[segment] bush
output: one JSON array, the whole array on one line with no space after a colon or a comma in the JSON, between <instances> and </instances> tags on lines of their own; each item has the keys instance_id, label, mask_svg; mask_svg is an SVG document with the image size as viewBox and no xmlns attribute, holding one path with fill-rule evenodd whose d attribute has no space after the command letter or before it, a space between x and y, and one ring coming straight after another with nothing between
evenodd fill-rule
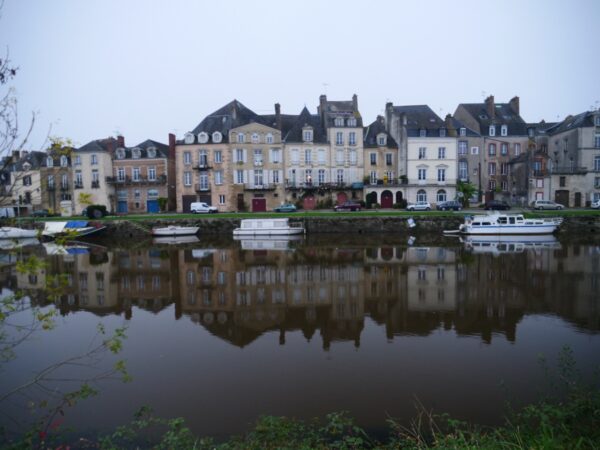
<instances>
[{"instance_id":1,"label":"bush","mask_svg":"<svg viewBox=\"0 0 600 450\"><path fill-rule=\"evenodd\" d=\"M85 214L88 218L93 219L99 219L109 214L105 205L90 205L85 209Z\"/></svg>"}]
</instances>

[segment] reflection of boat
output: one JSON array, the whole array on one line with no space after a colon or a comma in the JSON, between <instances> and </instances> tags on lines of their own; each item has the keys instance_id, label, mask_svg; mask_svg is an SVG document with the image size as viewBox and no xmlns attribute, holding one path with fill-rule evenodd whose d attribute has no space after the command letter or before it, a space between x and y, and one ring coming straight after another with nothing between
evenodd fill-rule
<instances>
[{"instance_id":1,"label":"reflection of boat","mask_svg":"<svg viewBox=\"0 0 600 450\"><path fill-rule=\"evenodd\" d=\"M456 230L444 231L445 234L468 234L491 235L503 235L550 234L554 232L562 222L563 218L526 218L521 214L507 214L496 212L483 215L465 216L465 222Z\"/></svg>"},{"instance_id":2,"label":"reflection of boat","mask_svg":"<svg viewBox=\"0 0 600 450\"><path fill-rule=\"evenodd\" d=\"M10 250L27 246L32 245L36 245L40 243L37 238L30 237L28 238L4 239L0 239L0 250Z\"/></svg>"},{"instance_id":3,"label":"reflection of boat","mask_svg":"<svg viewBox=\"0 0 600 450\"><path fill-rule=\"evenodd\" d=\"M58 236L77 237L87 236L88 235L99 232L105 229L106 227L99 224L90 225L88 221L81 220L65 221L46 222L42 235L53 238Z\"/></svg>"},{"instance_id":4,"label":"reflection of boat","mask_svg":"<svg viewBox=\"0 0 600 450\"><path fill-rule=\"evenodd\" d=\"M170 226L153 228L152 231L152 236L188 236L197 234L199 230L199 227L187 227L171 225Z\"/></svg>"},{"instance_id":5,"label":"reflection of boat","mask_svg":"<svg viewBox=\"0 0 600 450\"><path fill-rule=\"evenodd\" d=\"M240 241L242 250L285 250L290 248L290 241L298 241L303 239L303 235L295 234L297 235L281 236L276 236L268 237L263 236L259 237L245 236L234 236L234 240Z\"/></svg>"},{"instance_id":6,"label":"reflection of boat","mask_svg":"<svg viewBox=\"0 0 600 450\"><path fill-rule=\"evenodd\" d=\"M240 227L235 229L233 233L234 236L280 236L301 234L304 233L304 228L299 224L290 224L288 218L270 218L266 219L245 219L241 220Z\"/></svg>"},{"instance_id":7,"label":"reflection of boat","mask_svg":"<svg viewBox=\"0 0 600 450\"><path fill-rule=\"evenodd\" d=\"M194 235L185 235L183 236L170 236L156 237L153 239L153 243L158 244L166 244L173 245L199 242L199 238Z\"/></svg>"},{"instance_id":8,"label":"reflection of boat","mask_svg":"<svg viewBox=\"0 0 600 450\"><path fill-rule=\"evenodd\" d=\"M200 259L208 256L213 254L217 250L211 249L192 249L192 257L194 258L198 258Z\"/></svg>"},{"instance_id":9,"label":"reflection of boat","mask_svg":"<svg viewBox=\"0 0 600 450\"><path fill-rule=\"evenodd\" d=\"M34 238L38 235L38 231L34 229L33 230L29 229L25 229L14 227L0 227L0 239L13 239L30 238Z\"/></svg>"},{"instance_id":10,"label":"reflection of boat","mask_svg":"<svg viewBox=\"0 0 600 450\"><path fill-rule=\"evenodd\" d=\"M86 254L90 253L90 247L84 244L80 243L72 243L61 245L52 242L50 243L44 243L43 245L45 249L47 255L67 255Z\"/></svg>"},{"instance_id":11,"label":"reflection of boat","mask_svg":"<svg viewBox=\"0 0 600 450\"><path fill-rule=\"evenodd\" d=\"M490 253L494 254L513 253L519 253L528 250L551 249L560 249L561 246L558 240L552 235L515 236L483 236L468 236L461 239L466 248L476 253Z\"/></svg>"}]
</instances>

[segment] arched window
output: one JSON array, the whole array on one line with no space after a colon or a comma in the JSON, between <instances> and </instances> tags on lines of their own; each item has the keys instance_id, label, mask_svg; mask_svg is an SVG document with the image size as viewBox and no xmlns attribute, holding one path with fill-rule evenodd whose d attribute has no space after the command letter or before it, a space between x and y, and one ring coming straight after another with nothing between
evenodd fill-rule
<instances>
[{"instance_id":1,"label":"arched window","mask_svg":"<svg viewBox=\"0 0 600 450\"><path fill-rule=\"evenodd\" d=\"M417 202L426 202L427 200L427 194L425 190L424 189L420 189L417 193Z\"/></svg>"},{"instance_id":2,"label":"arched window","mask_svg":"<svg viewBox=\"0 0 600 450\"><path fill-rule=\"evenodd\" d=\"M446 201L447 198L446 191L442 189L437 191L436 200L437 198L437 203L443 202Z\"/></svg>"},{"instance_id":3,"label":"arched window","mask_svg":"<svg viewBox=\"0 0 600 450\"><path fill-rule=\"evenodd\" d=\"M251 136L251 142L254 143L259 143L259 137L258 133L253 133Z\"/></svg>"},{"instance_id":4,"label":"arched window","mask_svg":"<svg viewBox=\"0 0 600 450\"><path fill-rule=\"evenodd\" d=\"M494 125L490 125L489 128L489 136L495 136L495 134L496 130Z\"/></svg>"},{"instance_id":5,"label":"arched window","mask_svg":"<svg viewBox=\"0 0 600 450\"><path fill-rule=\"evenodd\" d=\"M132 157L135 159L139 159L141 155L140 149L136 147L132 151Z\"/></svg>"},{"instance_id":6,"label":"arched window","mask_svg":"<svg viewBox=\"0 0 600 450\"><path fill-rule=\"evenodd\" d=\"M201 143L207 143L208 141L208 135L206 132L202 132L198 134L198 142Z\"/></svg>"},{"instance_id":7,"label":"arched window","mask_svg":"<svg viewBox=\"0 0 600 450\"><path fill-rule=\"evenodd\" d=\"M222 134L219 132L217 131L212 134L212 141L215 143L220 143L222 140Z\"/></svg>"}]
</instances>

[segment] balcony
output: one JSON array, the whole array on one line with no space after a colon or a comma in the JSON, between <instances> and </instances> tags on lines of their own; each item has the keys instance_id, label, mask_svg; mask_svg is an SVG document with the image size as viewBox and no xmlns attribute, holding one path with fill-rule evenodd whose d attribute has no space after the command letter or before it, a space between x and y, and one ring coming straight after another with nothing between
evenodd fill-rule
<instances>
[{"instance_id":1,"label":"balcony","mask_svg":"<svg viewBox=\"0 0 600 450\"><path fill-rule=\"evenodd\" d=\"M66 184L61 184L60 189L62 191L67 191L69 190L69 186Z\"/></svg>"},{"instance_id":2,"label":"balcony","mask_svg":"<svg viewBox=\"0 0 600 450\"><path fill-rule=\"evenodd\" d=\"M587 173L588 173L588 171L587 167L565 166L564 166L553 167L552 172L554 174L564 175L573 174L583 175Z\"/></svg>"},{"instance_id":3,"label":"balcony","mask_svg":"<svg viewBox=\"0 0 600 450\"><path fill-rule=\"evenodd\" d=\"M48 184L46 189L49 191L55 192L56 188L54 184Z\"/></svg>"},{"instance_id":4,"label":"balcony","mask_svg":"<svg viewBox=\"0 0 600 450\"><path fill-rule=\"evenodd\" d=\"M286 180L285 189L293 191L298 190L341 190L349 188L358 189L361 189L362 188L362 183L348 185L348 184L342 182L338 183L329 183L307 182L297 182ZM360 188L357 185L360 184L361 186ZM355 185L358 187L351 187Z\"/></svg>"},{"instance_id":5,"label":"balcony","mask_svg":"<svg viewBox=\"0 0 600 450\"><path fill-rule=\"evenodd\" d=\"M83 183L81 182L75 182L74 185L74 189L83 189Z\"/></svg>"},{"instance_id":6,"label":"balcony","mask_svg":"<svg viewBox=\"0 0 600 450\"><path fill-rule=\"evenodd\" d=\"M195 186L195 191L198 192L210 192L211 190L210 185L208 184L204 184L196 183Z\"/></svg>"},{"instance_id":7,"label":"balcony","mask_svg":"<svg viewBox=\"0 0 600 450\"><path fill-rule=\"evenodd\" d=\"M244 184L244 190L249 191L272 191L276 189L277 185L273 184L265 183L261 184Z\"/></svg>"},{"instance_id":8,"label":"balcony","mask_svg":"<svg viewBox=\"0 0 600 450\"><path fill-rule=\"evenodd\" d=\"M207 162L202 162L195 166L194 168L201 171L206 171L212 169L212 166L209 166Z\"/></svg>"},{"instance_id":9,"label":"balcony","mask_svg":"<svg viewBox=\"0 0 600 450\"><path fill-rule=\"evenodd\" d=\"M125 184L129 182L130 182L130 177L127 176L123 177L119 177L107 176L105 181L109 184Z\"/></svg>"},{"instance_id":10,"label":"balcony","mask_svg":"<svg viewBox=\"0 0 600 450\"><path fill-rule=\"evenodd\" d=\"M91 186L93 189L97 189L100 188L100 182L97 180L93 181L92 180Z\"/></svg>"}]
</instances>

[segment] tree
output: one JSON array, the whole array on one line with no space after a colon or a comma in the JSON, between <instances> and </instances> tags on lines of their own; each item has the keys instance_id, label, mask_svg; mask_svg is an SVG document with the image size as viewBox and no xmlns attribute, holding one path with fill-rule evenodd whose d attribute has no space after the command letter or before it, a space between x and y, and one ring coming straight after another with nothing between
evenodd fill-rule
<instances>
[{"instance_id":1,"label":"tree","mask_svg":"<svg viewBox=\"0 0 600 450\"><path fill-rule=\"evenodd\" d=\"M477 187L470 182L466 182L458 181L457 186L457 195L464 207L469 207L469 199L473 197L478 191Z\"/></svg>"}]
</instances>

